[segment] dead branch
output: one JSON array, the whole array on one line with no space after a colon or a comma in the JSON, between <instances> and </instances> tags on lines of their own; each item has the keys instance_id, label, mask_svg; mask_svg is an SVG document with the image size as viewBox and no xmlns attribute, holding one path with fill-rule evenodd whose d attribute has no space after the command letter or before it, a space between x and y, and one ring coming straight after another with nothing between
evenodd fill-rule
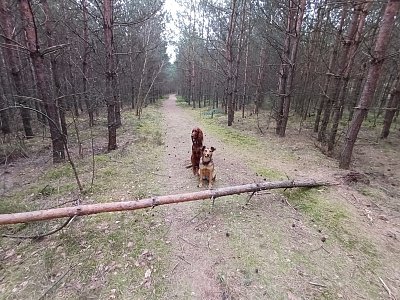
<instances>
[{"instance_id":1,"label":"dead branch","mask_svg":"<svg viewBox=\"0 0 400 300\"><path fill-rule=\"evenodd\" d=\"M388 294L390 298L391 299L397 300L396 299L396 298L391 291L387 285L383 280L381 277L378 277L384 288Z\"/></svg>"},{"instance_id":2,"label":"dead branch","mask_svg":"<svg viewBox=\"0 0 400 300\"><path fill-rule=\"evenodd\" d=\"M40 300L45 299L46 297L53 288L57 286L61 281L71 270L70 267L64 274L60 276L58 280L49 288L46 291L39 299Z\"/></svg>"},{"instance_id":3,"label":"dead branch","mask_svg":"<svg viewBox=\"0 0 400 300\"><path fill-rule=\"evenodd\" d=\"M267 182L255 183L243 185L220 188L213 190L207 190L196 192L181 194L160 196L139 200L81 205L76 206L26 212L7 214L0 214L0 225L21 223L46 220L58 218L88 215L106 212L111 212L142 209L162 205L206 199L215 199L224 196L273 189L303 187L315 187L332 185L334 183L324 182L318 182L314 180L305 180L301 181L287 180L288 181Z\"/></svg>"},{"instance_id":4,"label":"dead branch","mask_svg":"<svg viewBox=\"0 0 400 300\"><path fill-rule=\"evenodd\" d=\"M40 239L47 236L51 235L59 231L70 224L76 216L75 216L68 218L66 222L65 222L59 227L49 232L43 234L31 236L21 236L5 234L2 234L2 237L4 237L18 239Z\"/></svg>"},{"instance_id":5,"label":"dead branch","mask_svg":"<svg viewBox=\"0 0 400 300\"><path fill-rule=\"evenodd\" d=\"M327 286L322 284L313 282L309 282L309 284L319 287L326 288Z\"/></svg>"}]
</instances>

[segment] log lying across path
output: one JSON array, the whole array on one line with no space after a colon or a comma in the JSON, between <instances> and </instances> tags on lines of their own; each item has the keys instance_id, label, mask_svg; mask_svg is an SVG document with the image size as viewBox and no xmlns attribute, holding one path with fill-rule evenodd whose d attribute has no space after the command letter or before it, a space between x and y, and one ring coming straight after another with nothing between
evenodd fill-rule
<instances>
[{"instance_id":1,"label":"log lying across path","mask_svg":"<svg viewBox=\"0 0 400 300\"><path fill-rule=\"evenodd\" d=\"M0 214L0 225L21 223L46 220L65 217L79 216L95 214L106 212L124 211L129 210L134 210L168 204L191 201L206 199L215 199L224 196L272 189L302 187L314 187L331 185L331 183L323 182L319 182L312 180L306 180L304 181L288 181L266 182L227 187L210 190L173 195L157 196L150 198L138 200L119 202L115 202L81 205L77 206L35 211L7 214Z\"/></svg>"}]
</instances>

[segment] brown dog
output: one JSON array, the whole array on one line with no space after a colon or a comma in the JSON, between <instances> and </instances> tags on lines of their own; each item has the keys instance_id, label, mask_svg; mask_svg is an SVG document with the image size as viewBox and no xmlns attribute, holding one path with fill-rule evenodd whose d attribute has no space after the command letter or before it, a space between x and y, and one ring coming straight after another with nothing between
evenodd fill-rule
<instances>
[{"instance_id":1,"label":"brown dog","mask_svg":"<svg viewBox=\"0 0 400 300\"><path fill-rule=\"evenodd\" d=\"M202 155L203 139L203 133L201 129L197 127L192 130L191 136L192 142L192 152L191 159L193 174L196 175L198 174L199 167L201 155Z\"/></svg>"},{"instance_id":2,"label":"brown dog","mask_svg":"<svg viewBox=\"0 0 400 300\"><path fill-rule=\"evenodd\" d=\"M202 148L202 153L201 162L199 166L199 187L203 187L202 186L203 179L208 179L209 184L208 186L211 190L212 186L212 182L215 181L216 175L216 173L212 157L213 153L216 149L215 147L207 148L204 145Z\"/></svg>"}]
</instances>

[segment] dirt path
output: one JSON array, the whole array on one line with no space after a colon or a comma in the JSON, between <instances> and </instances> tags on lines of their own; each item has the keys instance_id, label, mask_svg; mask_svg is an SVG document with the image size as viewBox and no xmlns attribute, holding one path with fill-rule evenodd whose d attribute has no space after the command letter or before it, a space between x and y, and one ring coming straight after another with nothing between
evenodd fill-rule
<instances>
[{"instance_id":1,"label":"dirt path","mask_svg":"<svg viewBox=\"0 0 400 300\"><path fill-rule=\"evenodd\" d=\"M216 281L217 275L214 268L226 254L219 240L218 233L223 231L220 223L217 229L214 224L215 220L208 214L206 210L202 211L202 202L192 202L192 203L172 205L167 210L167 222L171 223L168 238L172 244L173 262L174 268L170 280L173 294L166 297L174 296L179 298L192 297L199 299L221 299L223 292ZM191 146L190 133L192 128L198 126L192 118L182 109L176 105L176 97L171 95L168 100L164 101L163 110L165 118L165 138L167 150L165 159L166 173L168 179L165 183L165 193L179 193L193 191L197 191L197 178L192 174L191 169L185 169L184 166L190 164L190 152ZM215 160L219 173L225 166L221 165L222 159L217 155L221 152L222 145L205 134L204 141L206 145L212 145L217 148ZM218 180L215 186L223 184Z\"/></svg>"},{"instance_id":2,"label":"dirt path","mask_svg":"<svg viewBox=\"0 0 400 300\"><path fill-rule=\"evenodd\" d=\"M325 223L322 219L310 226L308 219L292 208L278 192L261 193L253 197L250 205L244 206L248 195L231 196L216 200L215 206L211 207L211 201L202 201L173 205L166 208L166 223L170 225L167 238L172 250L171 272L167 274L168 290L164 299L311 299L320 298L335 299L342 298L347 299L364 298L371 294L385 296L385 292L377 279L378 274L389 274L394 270L378 267L387 265L381 258L386 246L367 234L371 227L360 230L358 235L347 227L361 228L364 224L357 210L345 201L346 191L337 190L330 193L333 201L319 204L318 191L310 195L315 210L321 204L332 208L332 216L320 215L330 229L338 226L338 237L335 230L330 232L316 224ZM197 178L184 166L190 164L190 152L191 146L190 133L192 128L199 126L188 111L176 105L176 98L173 94L163 104L166 151L163 195L199 190ZM225 143L203 130L205 134L204 145L215 146L214 159L217 170L217 180L214 187L244 184L261 180L252 167L245 165L249 160L237 153L237 149ZM297 163L284 165L283 161L270 156L263 161L286 174L295 171L299 177L308 175L321 180L332 179L337 170L327 161L321 165L311 165L299 158ZM394 273L389 284L395 285L398 275ZM388 262L393 260L392 254L387 256ZM342 225L347 218L347 225ZM318 211L313 213L318 216Z\"/></svg>"},{"instance_id":3,"label":"dirt path","mask_svg":"<svg viewBox=\"0 0 400 300\"><path fill-rule=\"evenodd\" d=\"M227 242L229 231L226 223L219 214L223 212L214 211L210 201L180 204L171 206L168 210L167 218L171 225L168 237L172 244L175 269L171 278L171 282L174 286L174 295L181 299L187 297L192 297L198 299L227 299L234 294L241 295L240 287L236 292L228 291L217 269L225 268L231 264L226 261L235 256ZM165 160L167 180L165 184L165 193L179 193L199 190L197 176L193 175L191 169L185 169L184 166L190 164L191 146L190 133L192 128L199 126L187 112L176 105L176 97L172 95L164 102L163 109L165 120L165 138L167 150ZM214 185L215 188L224 186L248 183L257 180L256 176L251 174L244 162L234 156L225 144L205 132L204 141L205 146L213 146L217 149L214 153L214 161L217 168L217 179ZM222 209L218 202L219 208L214 209Z\"/></svg>"},{"instance_id":4,"label":"dirt path","mask_svg":"<svg viewBox=\"0 0 400 300\"><path fill-rule=\"evenodd\" d=\"M272 193L254 197L263 202L256 207L244 207L247 195L217 199L213 209L210 201L179 204L168 207L166 221L170 226L168 238L172 245L173 269L169 280L171 288L166 299L173 297L180 299L226 299L251 298L276 297L276 287L288 279L275 281L277 286L267 286L266 281L269 277L268 272L273 271L278 273L282 263L273 263L283 250L285 243L279 241L290 225L293 212L284 205L279 196ZM199 190L197 177L193 175L190 169L185 169L184 166L190 164L191 145L190 134L192 128L199 126L188 112L176 105L176 97L172 95L164 102L163 109L165 120L165 137L167 152L165 157L166 177L164 194L168 193L172 194ZM243 159L237 156L235 150L209 134L205 132L204 142L205 146L213 146L217 149L214 153L214 161L217 168L217 179L214 188L242 184L259 181L255 173L246 166ZM260 251L260 255L253 253L254 249ZM268 270L265 266L269 264L273 264ZM276 226L283 228L283 230L276 230ZM292 284L297 285L296 279Z\"/></svg>"}]
</instances>

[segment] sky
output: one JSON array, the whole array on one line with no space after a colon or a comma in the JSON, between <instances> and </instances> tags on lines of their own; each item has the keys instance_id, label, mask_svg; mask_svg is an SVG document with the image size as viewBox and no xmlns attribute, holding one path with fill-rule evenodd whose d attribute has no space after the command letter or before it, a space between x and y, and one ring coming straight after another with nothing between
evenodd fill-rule
<instances>
[{"instance_id":1,"label":"sky","mask_svg":"<svg viewBox=\"0 0 400 300\"><path fill-rule=\"evenodd\" d=\"M172 34L171 38L177 38L179 34L179 30L177 26L175 24L177 17L177 12L181 9L182 9L180 5L174 0L166 0L164 5L165 5L166 10L168 10L171 14L171 18L170 22L166 25L168 32L169 30ZM169 44L167 48L167 52L170 57L170 62L172 63L174 62L176 58L175 48L176 47L171 44Z\"/></svg>"}]
</instances>

